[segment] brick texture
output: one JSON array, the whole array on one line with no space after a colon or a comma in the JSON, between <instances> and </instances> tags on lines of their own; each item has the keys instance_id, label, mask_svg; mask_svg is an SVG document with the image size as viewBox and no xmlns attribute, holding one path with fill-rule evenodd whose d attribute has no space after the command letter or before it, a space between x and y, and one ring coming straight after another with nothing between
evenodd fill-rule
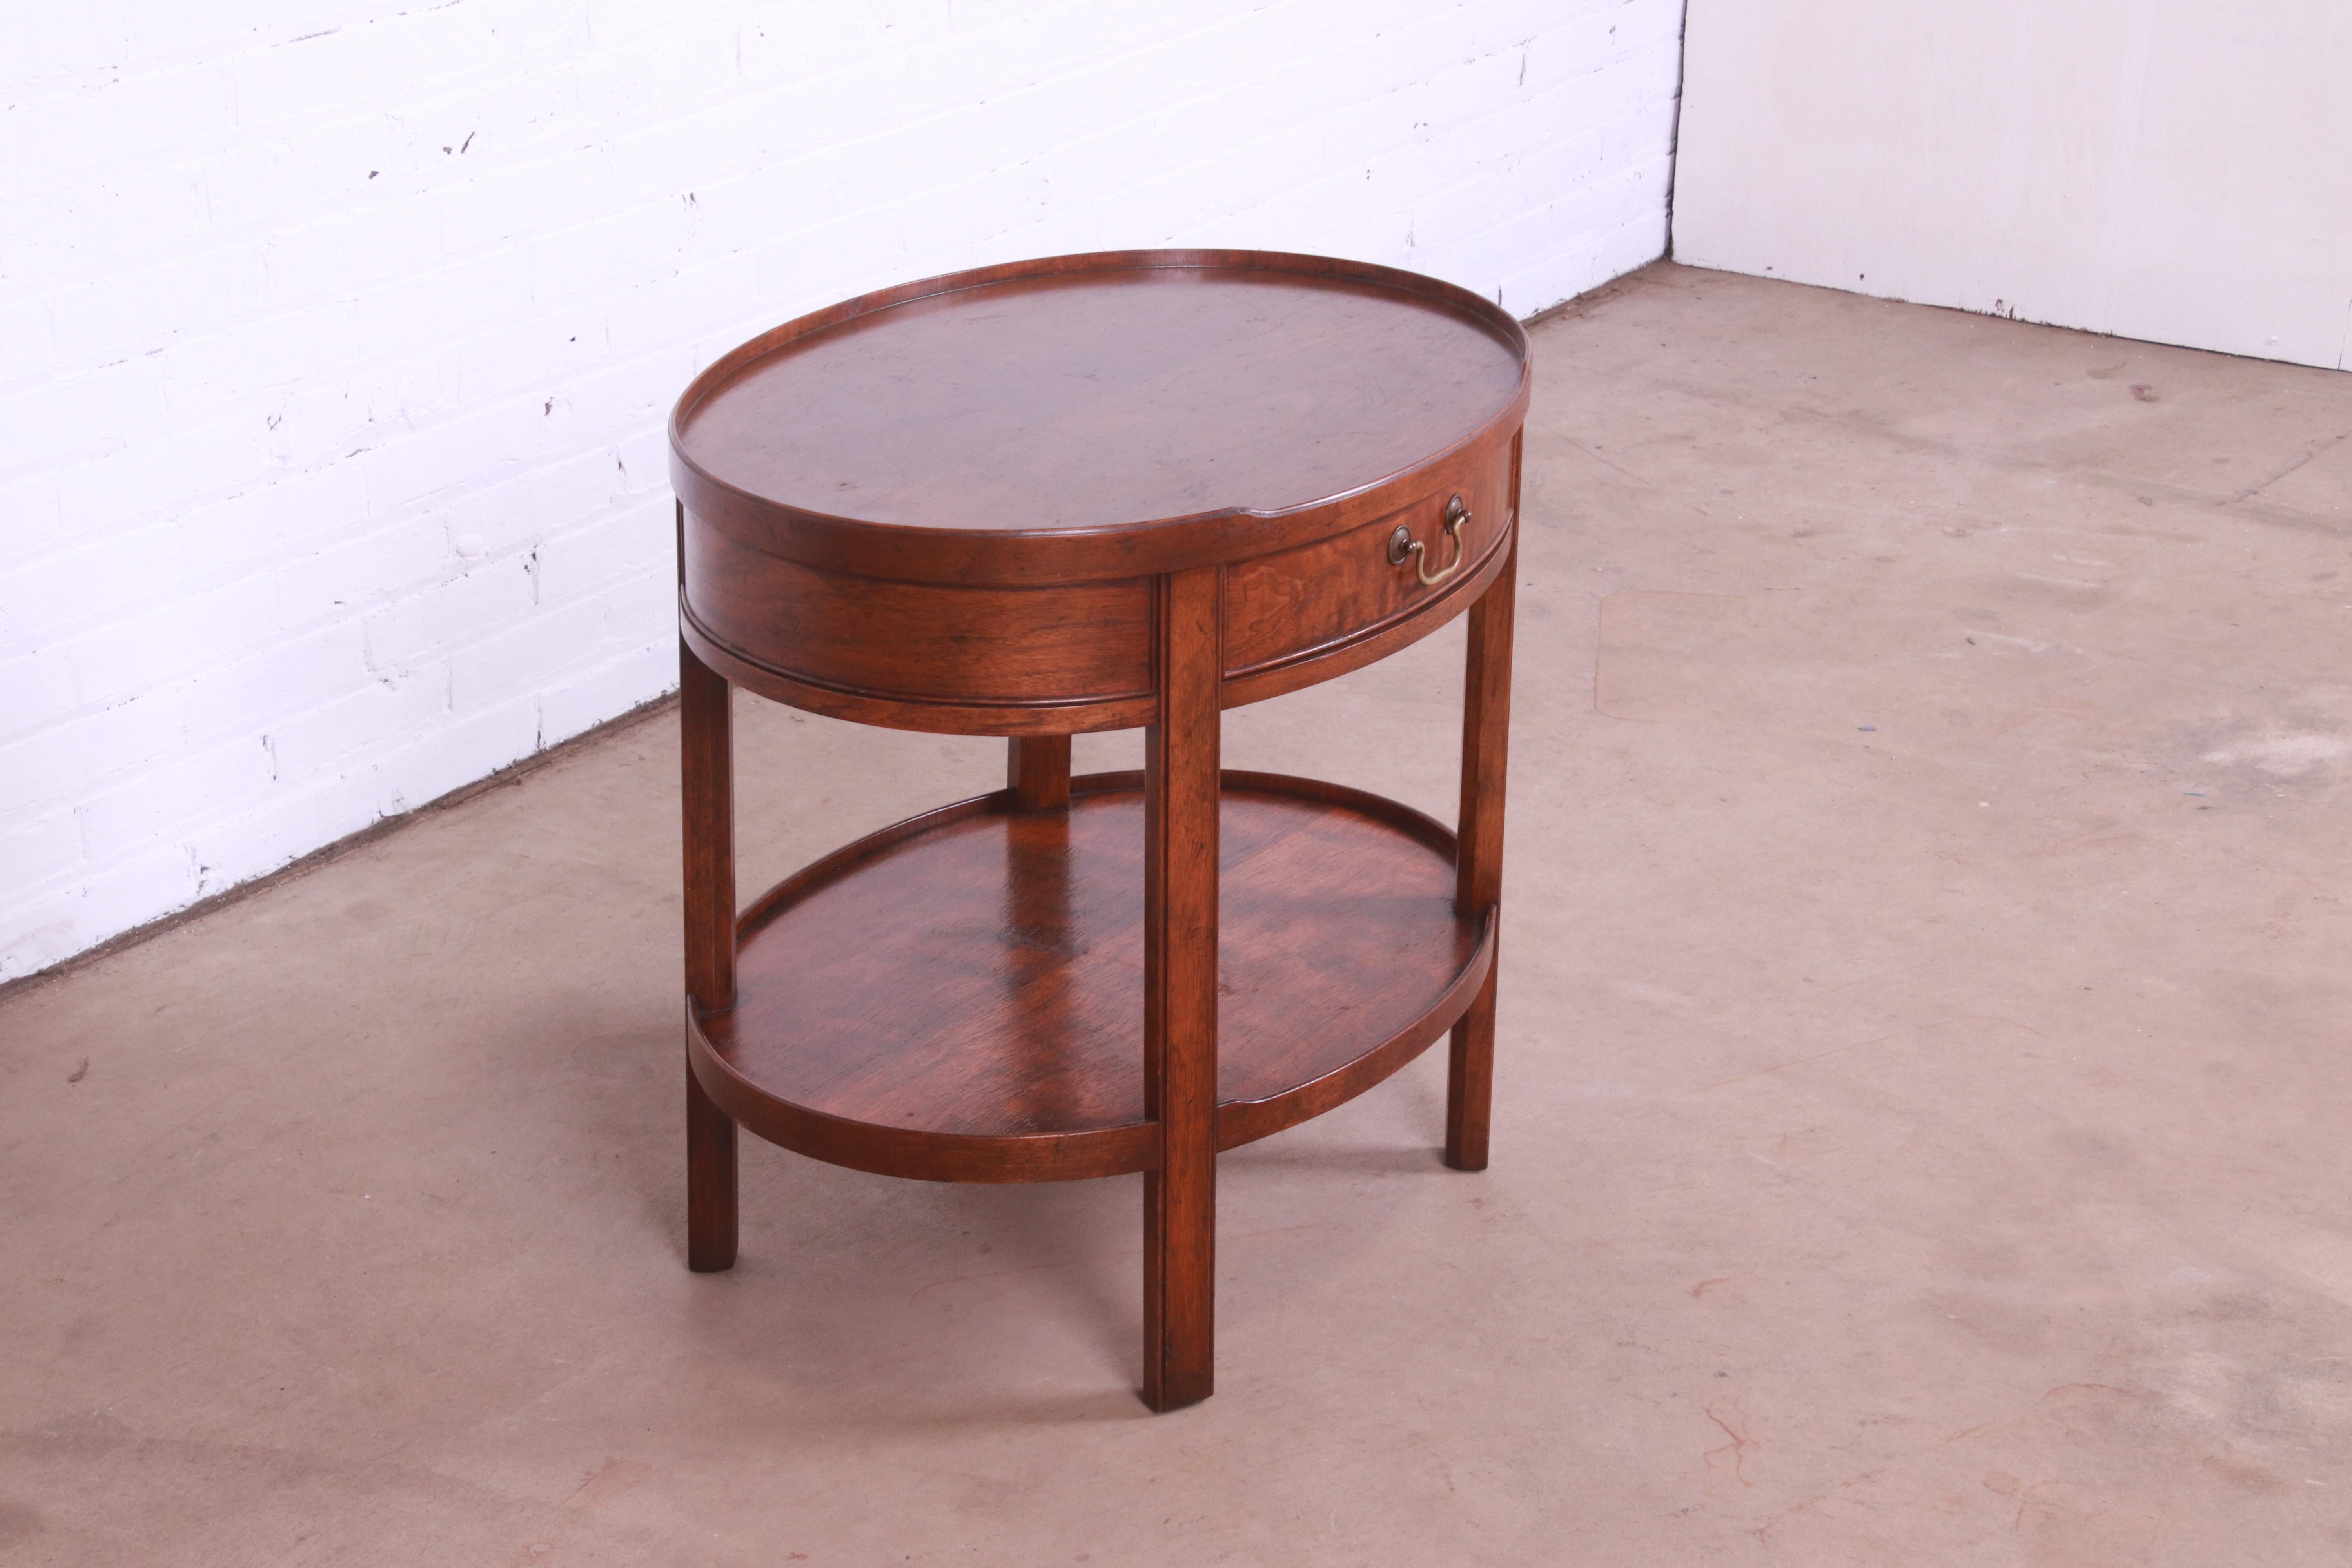
<instances>
[{"instance_id":1,"label":"brick texture","mask_svg":"<svg viewBox=\"0 0 2352 1568\"><path fill-rule=\"evenodd\" d=\"M712 0L486 0L401 7L378 0L256 0L234 6L34 8L14 18L0 68L0 981L23 975L467 783L656 696L676 684L662 419L687 378L735 341L836 298L910 278L1034 254L1138 246L1230 244L1343 254L1439 274L1529 315L1662 253L1680 58L1681 0L1203 0L1181 5L845 1L762 5Z\"/></svg>"}]
</instances>

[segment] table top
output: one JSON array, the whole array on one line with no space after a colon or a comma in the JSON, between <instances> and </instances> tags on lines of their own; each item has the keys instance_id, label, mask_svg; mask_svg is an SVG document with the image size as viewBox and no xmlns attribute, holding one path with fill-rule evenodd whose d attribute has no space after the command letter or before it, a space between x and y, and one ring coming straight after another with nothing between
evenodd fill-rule
<instances>
[{"instance_id":1,"label":"table top","mask_svg":"<svg viewBox=\"0 0 2352 1568\"><path fill-rule=\"evenodd\" d=\"M687 390L672 420L673 468L688 508L780 552L858 571L861 546L888 537L962 535L961 550L985 546L978 536L1160 536L1150 568L1199 551L1166 537L1171 526L1297 516L1382 486L1517 421L1526 403L1528 363L1525 332L1493 303L1430 278L1361 263L1265 252L1159 251L1057 258L938 278L864 297L780 327L718 361ZM1231 555L1232 528L1204 525L1190 544ZM1295 542L1262 536L1257 549Z\"/></svg>"}]
</instances>

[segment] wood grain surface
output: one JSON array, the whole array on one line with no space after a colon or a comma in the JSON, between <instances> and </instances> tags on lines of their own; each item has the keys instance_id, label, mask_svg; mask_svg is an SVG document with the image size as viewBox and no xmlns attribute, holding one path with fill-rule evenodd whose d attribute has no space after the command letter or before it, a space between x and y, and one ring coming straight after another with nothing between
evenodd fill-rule
<instances>
[{"instance_id":1,"label":"wood grain surface","mask_svg":"<svg viewBox=\"0 0 2352 1568\"><path fill-rule=\"evenodd\" d=\"M722 1012L732 1005L735 994L735 892L732 796L731 694L726 683L680 644L680 729L685 975L688 1021L700 1012ZM738 1240L736 1124L713 1103L692 1069L690 1043L686 1083L688 1182L688 1263L695 1271L724 1270L735 1262Z\"/></svg>"},{"instance_id":2,"label":"wood grain surface","mask_svg":"<svg viewBox=\"0 0 2352 1568\"><path fill-rule=\"evenodd\" d=\"M1423 610L1473 574L1507 531L1510 519L1507 449L1485 461L1435 476L1439 482L1412 503L1328 540L1229 564L1224 573L1225 626L1224 666L1228 677L1244 677L1333 649ZM1449 501L1459 495L1469 509L1457 566L1438 584L1424 584L1411 560L1400 563L1390 561L1391 534L1400 526L1430 549L1432 567L1444 563L1448 550L1442 524Z\"/></svg>"},{"instance_id":3,"label":"wood grain surface","mask_svg":"<svg viewBox=\"0 0 2352 1568\"><path fill-rule=\"evenodd\" d=\"M736 1008L699 1019L703 1083L734 1119L780 1144L853 1167L944 1180L1066 1180L1150 1168L1156 1130L1144 1113L1142 775L1126 773L1076 779L1067 812L1020 812L1009 791L948 807L838 851L782 884L743 916ZM1486 924L1455 911L1453 835L1416 812L1339 785L1227 772L1220 820L1219 1147L1268 1135L1370 1088L1445 1032L1485 973Z\"/></svg>"},{"instance_id":4,"label":"wood grain surface","mask_svg":"<svg viewBox=\"0 0 2352 1568\"><path fill-rule=\"evenodd\" d=\"M1513 341L1445 299L1402 292L1371 278L1224 266L1135 266L972 284L877 310L785 342L710 390L680 420L681 445L709 473L741 490L804 509L884 524L974 531L1087 531L1234 509L1284 510L1352 490L1439 452L1511 403L1523 357Z\"/></svg>"},{"instance_id":5,"label":"wood grain surface","mask_svg":"<svg viewBox=\"0 0 2352 1568\"><path fill-rule=\"evenodd\" d=\"M969 586L890 581L818 570L757 552L721 532L690 528L687 535L685 604L698 630L803 682L879 697L963 703L1077 702L1148 696L1151 689L1150 578L1035 587Z\"/></svg>"},{"instance_id":6,"label":"wood grain surface","mask_svg":"<svg viewBox=\"0 0 2352 1568\"><path fill-rule=\"evenodd\" d=\"M1455 908L1465 916L1493 911L1499 927L1509 707L1515 614L1517 532L1516 521L1505 543L1506 565L1471 612L1465 664ZM1488 1163L1498 962L1490 963L1477 997L1454 1027L1450 1045L1446 1162L1459 1170L1482 1171ZM1515 439L1511 456L1511 502L1516 514L1520 447Z\"/></svg>"},{"instance_id":7,"label":"wood grain surface","mask_svg":"<svg viewBox=\"0 0 2352 1568\"><path fill-rule=\"evenodd\" d=\"M1070 798L1072 746L1069 735L1013 737L1008 742L1007 784L1017 810L1031 811L1066 809Z\"/></svg>"},{"instance_id":8,"label":"wood grain surface","mask_svg":"<svg viewBox=\"0 0 2352 1568\"><path fill-rule=\"evenodd\" d=\"M1157 1412L1181 1407L1208 1397L1213 1389L1217 1114L1220 1083L1221 602L1218 567L1206 565L1168 576L1155 596L1154 633L1157 713L1145 736L1143 896L1143 1112L1158 1131L1157 1158L1144 1174L1144 1403Z\"/></svg>"},{"instance_id":9,"label":"wood grain surface","mask_svg":"<svg viewBox=\"0 0 2352 1568\"><path fill-rule=\"evenodd\" d=\"M1054 258L932 279L875 293L782 326L715 362L685 393L671 420L672 480L696 521L756 550L822 571L956 585L1064 583L1148 576L1291 548L1367 521L1411 501L1430 468L1498 455L1523 416L1529 382L1525 333L1504 311L1467 291L1412 273L1328 258L1239 251L1152 251Z\"/></svg>"},{"instance_id":10,"label":"wood grain surface","mask_svg":"<svg viewBox=\"0 0 2352 1568\"><path fill-rule=\"evenodd\" d=\"M1531 383L1525 332L1496 306L1435 279L1329 258L1241 251L1150 251L1049 258L900 285L789 322L714 362L680 397L669 430L678 529L688 993L689 1264L723 1268L735 1258L735 1129L842 1165L924 1179L1010 1182L1145 1173L1143 1400L1157 1411L1201 1401L1213 1387L1216 1153L1341 1104L1452 1030L1445 1157L1466 1169L1486 1162L1521 419ZM1006 789L897 825L804 868L733 921L730 686L861 723L1009 737ZM1460 837L1395 804L1336 785L1220 770L1220 710L1302 687L1384 657L1470 609ZM1071 779L1073 732L1145 726L1143 772Z\"/></svg>"}]
</instances>

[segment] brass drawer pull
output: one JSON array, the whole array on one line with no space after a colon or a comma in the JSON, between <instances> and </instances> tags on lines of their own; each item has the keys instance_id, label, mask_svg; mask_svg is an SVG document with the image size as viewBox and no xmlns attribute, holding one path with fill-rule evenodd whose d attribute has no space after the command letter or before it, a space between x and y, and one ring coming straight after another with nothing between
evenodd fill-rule
<instances>
[{"instance_id":1,"label":"brass drawer pull","mask_svg":"<svg viewBox=\"0 0 2352 1568\"><path fill-rule=\"evenodd\" d=\"M1461 531L1472 514L1459 493L1450 499L1442 523L1454 547L1448 563L1433 573L1428 568L1426 549L1422 542L1412 538L1409 525L1400 524L1390 536L1387 557L1391 564L1402 565L1409 559L1413 561L1419 581L1425 585L1433 585L1445 580L1461 567L1464 552Z\"/></svg>"}]
</instances>

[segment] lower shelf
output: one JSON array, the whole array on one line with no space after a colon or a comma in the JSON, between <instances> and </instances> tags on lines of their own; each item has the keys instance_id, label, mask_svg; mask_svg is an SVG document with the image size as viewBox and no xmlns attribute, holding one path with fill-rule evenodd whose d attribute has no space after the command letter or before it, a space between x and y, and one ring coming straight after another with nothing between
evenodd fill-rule
<instances>
[{"instance_id":1,"label":"lower shelf","mask_svg":"<svg viewBox=\"0 0 2352 1568\"><path fill-rule=\"evenodd\" d=\"M1003 791L940 809L842 848L772 889L740 920L737 1006L688 1020L689 1061L704 1089L738 1123L784 1147L853 1168L938 1181L1070 1180L1147 1169L1155 1163L1154 1126L1144 1116L1142 1050L1143 811L1139 773L1079 777L1067 811L1019 813ZM1384 1079L1446 1032L1473 1001L1493 962L1492 912L1454 912L1454 836L1424 816L1377 796L1312 780L1226 772L1221 813L1219 1147L1234 1147L1324 1112Z\"/></svg>"}]
</instances>

